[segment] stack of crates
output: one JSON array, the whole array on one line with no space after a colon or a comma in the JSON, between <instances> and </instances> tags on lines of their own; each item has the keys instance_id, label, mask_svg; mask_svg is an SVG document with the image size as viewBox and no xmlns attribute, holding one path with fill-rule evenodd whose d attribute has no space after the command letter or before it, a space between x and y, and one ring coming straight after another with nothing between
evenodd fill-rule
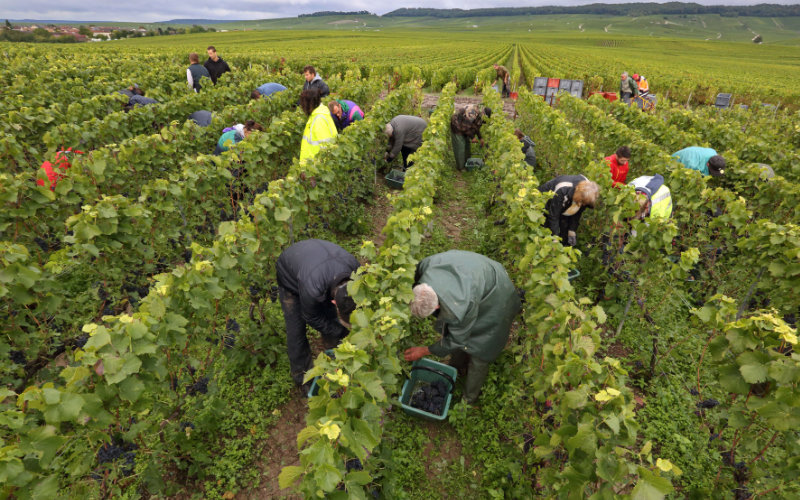
<instances>
[{"instance_id":1,"label":"stack of crates","mask_svg":"<svg viewBox=\"0 0 800 500\"><path fill-rule=\"evenodd\" d=\"M546 94L547 85L548 77L535 77L534 80L532 93L542 96L544 98Z\"/></svg>"},{"instance_id":2,"label":"stack of crates","mask_svg":"<svg viewBox=\"0 0 800 500\"><path fill-rule=\"evenodd\" d=\"M558 92L559 88L560 79L556 78L549 78L547 82L547 89L545 97L545 101L551 106L555 105L556 100L556 96Z\"/></svg>"},{"instance_id":3,"label":"stack of crates","mask_svg":"<svg viewBox=\"0 0 800 500\"><path fill-rule=\"evenodd\" d=\"M578 98L582 98L584 84L583 80L576 80L541 77L534 77L532 93L542 96L545 101L551 106L555 104L558 93L562 91L566 92Z\"/></svg>"}]
</instances>

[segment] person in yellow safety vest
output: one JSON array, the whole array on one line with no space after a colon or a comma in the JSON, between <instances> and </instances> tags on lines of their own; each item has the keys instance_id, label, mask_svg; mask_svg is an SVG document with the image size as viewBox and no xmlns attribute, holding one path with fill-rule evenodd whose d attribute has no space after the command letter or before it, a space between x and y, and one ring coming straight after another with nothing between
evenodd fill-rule
<instances>
[{"instance_id":1,"label":"person in yellow safety vest","mask_svg":"<svg viewBox=\"0 0 800 500\"><path fill-rule=\"evenodd\" d=\"M649 83L645 77L641 75L634 74L632 78L637 84L640 96L644 97L649 95Z\"/></svg>"},{"instance_id":2,"label":"person in yellow safety vest","mask_svg":"<svg viewBox=\"0 0 800 500\"><path fill-rule=\"evenodd\" d=\"M665 185L663 176L656 174L653 176L644 176L638 177L630 183L635 189L639 205L639 209L634 218L641 219L648 217L659 219L670 219L673 209L670 189Z\"/></svg>"},{"instance_id":3,"label":"person in yellow safety vest","mask_svg":"<svg viewBox=\"0 0 800 500\"><path fill-rule=\"evenodd\" d=\"M314 157L319 153L321 144L330 142L337 137L338 133L327 106L321 104L321 100L319 92L314 89L302 91L300 98L300 105L303 110L309 117L306 126L304 130L301 144L300 161L303 162Z\"/></svg>"}]
</instances>

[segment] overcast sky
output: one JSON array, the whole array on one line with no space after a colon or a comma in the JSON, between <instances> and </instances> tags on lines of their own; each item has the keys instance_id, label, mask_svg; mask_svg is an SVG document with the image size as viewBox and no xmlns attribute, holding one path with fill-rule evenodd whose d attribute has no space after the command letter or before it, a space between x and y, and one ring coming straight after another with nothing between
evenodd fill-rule
<instances>
[{"instance_id":1,"label":"overcast sky","mask_svg":"<svg viewBox=\"0 0 800 500\"><path fill-rule=\"evenodd\" d=\"M211 0L135 0L131 1L107 0L0 0L0 18L16 19L81 20L147 22L164 21L177 18L235 20L293 17L299 14L321 11L356 11L365 10L378 14L383 14L401 7L431 7L431 1L408 0L401 2L382 0L261 0L233 0L229 1ZM435 8L477 8L550 5L580 5L594 2L578 0L554 1L524 0L441 0L435 4ZM698 0L701 5L746 5L760 3L752 0ZM769 3L792 4L798 0L768 0ZM626 3L618 0L605 0L606 3Z\"/></svg>"}]
</instances>

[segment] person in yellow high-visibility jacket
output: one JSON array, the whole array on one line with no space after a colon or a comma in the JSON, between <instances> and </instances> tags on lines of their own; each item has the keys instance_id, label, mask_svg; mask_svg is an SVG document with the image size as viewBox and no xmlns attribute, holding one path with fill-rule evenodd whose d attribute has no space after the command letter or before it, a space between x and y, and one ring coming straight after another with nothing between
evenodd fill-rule
<instances>
[{"instance_id":1,"label":"person in yellow high-visibility jacket","mask_svg":"<svg viewBox=\"0 0 800 500\"><path fill-rule=\"evenodd\" d=\"M316 90L306 90L301 93L300 100L300 105L303 110L309 117L302 138L300 156L300 161L304 162L314 157L319 153L321 144L332 142L338 135L337 129L327 106L321 104L320 93Z\"/></svg>"},{"instance_id":2,"label":"person in yellow high-visibility jacket","mask_svg":"<svg viewBox=\"0 0 800 500\"><path fill-rule=\"evenodd\" d=\"M639 205L639 209L634 218L641 219L648 217L655 219L668 219L672 216L673 207L670 189L666 185L663 176L659 174L651 176L639 176L630 183L635 189Z\"/></svg>"}]
</instances>

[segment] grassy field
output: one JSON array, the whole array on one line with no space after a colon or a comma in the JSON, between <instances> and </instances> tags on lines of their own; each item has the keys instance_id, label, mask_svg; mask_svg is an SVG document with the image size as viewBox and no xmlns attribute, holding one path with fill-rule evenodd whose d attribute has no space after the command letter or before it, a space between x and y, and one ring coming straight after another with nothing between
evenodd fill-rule
<instances>
[{"instance_id":1,"label":"grassy field","mask_svg":"<svg viewBox=\"0 0 800 500\"><path fill-rule=\"evenodd\" d=\"M458 32L488 34L504 33L547 35L564 34L587 35L630 36L684 38L707 41L736 42L750 43L756 34L760 34L765 44L800 45L800 17L773 18L753 17L723 17L715 14L626 17L580 14L561 15L476 17L445 19L425 17L337 16L303 17L224 22L203 23L221 30L328 30L338 32L366 31L421 30L454 33ZM171 22L155 23L115 23L97 23L128 27L144 26L150 30L168 26L181 27L189 25Z\"/></svg>"},{"instance_id":2,"label":"grassy field","mask_svg":"<svg viewBox=\"0 0 800 500\"><path fill-rule=\"evenodd\" d=\"M296 62L303 60L327 70L351 63L360 66L363 72L375 65L401 66L413 65L421 68L424 75L449 67L458 68L467 63L470 54L506 54L504 47L522 47L531 56L528 61L514 63L515 52L508 53L509 59L495 60L510 66L528 66L521 81L536 76L582 79L586 81L599 76L598 86L612 90L618 86L618 76L621 71L646 74L656 93L671 95L685 100L691 96L696 102L709 102L719 92L733 92L749 102L756 100L774 103L795 103L800 92L800 52L784 44L755 44L747 42L731 42L729 37L711 41L677 37L654 39L642 34L626 34L624 25L620 31L585 28L584 32L558 30L554 20L548 27L528 32L519 28L503 36L497 33L512 26L497 18L495 28L486 27L468 32L454 29L461 20L441 21L442 25L452 27L453 31L406 27L377 31L316 31L311 29L295 30L262 30L196 34L176 37L153 37L114 42L115 47L172 52L179 58L191 51L202 52L207 45L214 43L224 58L235 63L240 60L252 63L251 55L266 58L284 58ZM322 25L320 18L302 18L305 28ZM431 47L448 47L432 54ZM104 44L91 50L104 50L109 46Z\"/></svg>"},{"instance_id":3,"label":"grassy field","mask_svg":"<svg viewBox=\"0 0 800 500\"><path fill-rule=\"evenodd\" d=\"M289 18L219 24L214 26L221 29L282 29L354 31L412 29L421 29L452 32L494 33L498 32L546 34L608 34L612 36L635 35L651 37L672 37L714 41L750 42L756 34L761 34L765 43L800 44L800 18L788 18L722 17L718 15L694 15L623 17L571 14L566 15L458 18L454 19L364 16L344 16Z\"/></svg>"}]
</instances>

